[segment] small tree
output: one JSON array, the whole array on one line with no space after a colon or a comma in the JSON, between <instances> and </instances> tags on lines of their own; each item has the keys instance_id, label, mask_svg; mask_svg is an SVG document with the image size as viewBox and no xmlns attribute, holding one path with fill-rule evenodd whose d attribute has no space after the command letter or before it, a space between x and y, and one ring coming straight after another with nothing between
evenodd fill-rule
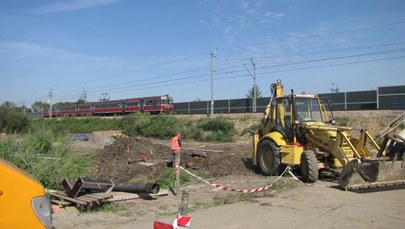
<instances>
[{"instance_id":1,"label":"small tree","mask_svg":"<svg viewBox=\"0 0 405 229\"><path fill-rule=\"evenodd\" d=\"M0 131L4 131L7 133L17 133L24 132L28 129L29 122L28 118L22 113L20 108L16 107L13 103L7 102L6 102L1 105L0 106Z\"/></svg>"},{"instance_id":2,"label":"small tree","mask_svg":"<svg viewBox=\"0 0 405 229\"><path fill-rule=\"evenodd\" d=\"M31 107L33 112L38 112L46 110L49 108L49 104L44 102L38 101L34 102Z\"/></svg>"},{"instance_id":3,"label":"small tree","mask_svg":"<svg viewBox=\"0 0 405 229\"><path fill-rule=\"evenodd\" d=\"M246 95L247 98L253 98L254 96L254 86L252 86L249 90L247 94ZM255 85L256 91L256 98L262 97L262 93L260 89L257 85L257 84Z\"/></svg>"}]
</instances>

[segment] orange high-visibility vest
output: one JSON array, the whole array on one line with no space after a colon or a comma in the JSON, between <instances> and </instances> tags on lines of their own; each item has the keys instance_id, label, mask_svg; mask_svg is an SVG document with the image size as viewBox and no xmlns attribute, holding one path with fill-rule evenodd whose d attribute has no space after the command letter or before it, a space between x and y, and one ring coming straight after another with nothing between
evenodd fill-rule
<instances>
[{"instance_id":1,"label":"orange high-visibility vest","mask_svg":"<svg viewBox=\"0 0 405 229\"><path fill-rule=\"evenodd\" d=\"M178 142L179 138L180 137L176 135L176 136L173 137L171 143L171 150L174 152L180 152L181 147L180 146Z\"/></svg>"}]
</instances>

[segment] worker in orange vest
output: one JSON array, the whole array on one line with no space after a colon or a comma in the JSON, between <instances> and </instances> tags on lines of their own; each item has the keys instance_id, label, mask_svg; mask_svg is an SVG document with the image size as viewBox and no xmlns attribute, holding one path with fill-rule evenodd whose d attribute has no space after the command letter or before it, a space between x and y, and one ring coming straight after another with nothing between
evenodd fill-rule
<instances>
[{"instance_id":1,"label":"worker in orange vest","mask_svg":"<svg viewBox=\"0 0 405 229\"><path fill-rule=\"evenodd\" d=\"M181 138L180 140L181 136L180 132L176 132L178 133L171 139L171 147L173 158L173 166L174 168L176 164L179 165L180 163L180 153L182 145Z\"/></svg>"}]
</instances>

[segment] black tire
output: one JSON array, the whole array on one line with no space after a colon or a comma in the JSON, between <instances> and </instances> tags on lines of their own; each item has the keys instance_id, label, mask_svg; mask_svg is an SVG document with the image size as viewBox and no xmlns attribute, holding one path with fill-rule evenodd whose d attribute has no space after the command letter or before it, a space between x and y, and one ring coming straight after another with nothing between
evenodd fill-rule
<instances>
[{"instance_id":1,"label":"black tire","mask_svg":"<svg viewBox=\"0 0 405 229\"><path fill-rule=\"evenodd\" d=\"M304 181L308 183L313 183L317 181L318 179L319 171L318 164L314 151L310 150L306 150L308 151L304 151L301 155L301 161L300 159L301 164L300 168L301 170L301 174Z\"/></svg>"},{"instance_id":2,"label":"black tire","mask_svg":"<svg viewBox=\"0 0 405 229\"><path fill-rule=\"evenodd\" d=\"M274 142L268 139L265 139L259 143L259 149L257 157L258 165L262 173L269 176L273 175L277 175L279 171L281 162L280 155L280 153L277 147Z\"/></svg>"}]
</instances>

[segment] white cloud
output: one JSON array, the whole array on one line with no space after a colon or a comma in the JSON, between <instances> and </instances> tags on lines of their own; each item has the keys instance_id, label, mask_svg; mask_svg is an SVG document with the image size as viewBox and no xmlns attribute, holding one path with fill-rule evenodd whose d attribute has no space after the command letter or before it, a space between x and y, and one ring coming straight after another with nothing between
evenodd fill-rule
<instances>
[{"instance_id":1,"label":"white cloud","mask_svg":"<svg viewBox=\"0 0 405 229\"><path fill-rule=\"evenodd\" d=\"M285 13L277 12L279 13L270 12L266 12L263 17L261 21L262 24L266 26L267 25L275 21L282 19L285 15Z\"/></svg>"},{"instance_id":2,"label":"white cloud","mask_svg":"<svg viewBox=\"0 0 405 229\"><path fill-rule=\"evenodd\" d=\"M77 10L96 7L98 6L114 4L123 0L74 0L72 1L63 1L54 3L36 8L32 11L35 13L52 13L66 11Z\"/></svg>"},{"instance_id":3,"label":"white cloud","mask_svg":"<svg viewBox=\"0 0 405 229\"><path fill-rule=\"evenodd\" d=\"M242 0L241 3L241 8L242 10L246 10L249 9L250 4L249 3L248 1L244 0Z\"/></svg>"},{"instance_id":4,"label":"white cloud","mask_svg":"<svg viewBox=\"0 0 405 229\"><path fill-rule=\"evenodd\" d=\"M106 57L94 56L73 52L67 51L62 49L58 49L47 47L45 47L35 43L25 42L0 42L0 56L6 56L9 58L5 61L10 61L14 63L29 63L45 61L54 63L55 64L69 64L67 63L76 64L82 63L91 64L99 66L113 66L121 62L113 59L114 58Z\"/></svg>"}]
</instances>

